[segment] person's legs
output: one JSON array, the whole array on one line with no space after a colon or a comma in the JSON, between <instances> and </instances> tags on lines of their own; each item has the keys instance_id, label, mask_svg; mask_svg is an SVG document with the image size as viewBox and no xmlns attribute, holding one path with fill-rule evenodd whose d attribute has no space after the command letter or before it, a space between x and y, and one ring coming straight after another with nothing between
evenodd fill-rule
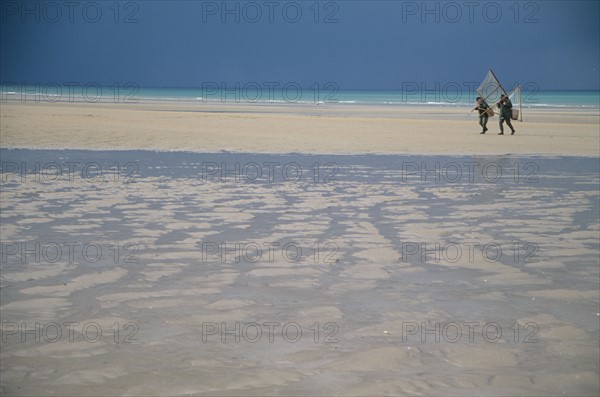
<instances>
[{"instance_id":1,"label":"person's legs","mask_svg":"<svg viewBox=\"0 0 600 397\"><path fill-rule=\"evenodd\" d=\"M510 128L513 135L515 131L515 129L513 127L510 119L506 119L506 123Z\"/></svg>"},{"instance_id":2,"label":"person's legs","mask_svg":"<svg viewBox=\"0 0 600 397\"><path fill-rule=\"evenodd\" d=\"M503 134L503 126L504 120L501 116L500 118L499 124L500 130L499 136L501 134Z\"/></svg>"},{"instance_id":3,"label":"person's legs","mask_svg":"<svg viewBox=\"0 0 600 397\"><path fill-rule=\"evenodd\" d=\"M486 132L488 130L487 127L488 118L489 118L487 114L485 115L484 115L482 120L483 124L482 123L483 131L484 132Z\"/></svg>"}]
</instances>

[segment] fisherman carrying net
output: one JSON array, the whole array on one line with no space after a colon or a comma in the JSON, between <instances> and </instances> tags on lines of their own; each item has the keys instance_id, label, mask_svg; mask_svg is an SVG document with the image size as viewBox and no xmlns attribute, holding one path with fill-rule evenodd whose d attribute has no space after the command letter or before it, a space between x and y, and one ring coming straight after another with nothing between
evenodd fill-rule
<instances>
[{"instance_id":1,"label":"fisherman carrying net","mask_svg":"<svg viewBox=\"0 0 600 397\"><path fill-rule=\"evenodd\" d=\"M485 134L485 132L489 129L486 127L489 117L489 110L490 108L485 100L481 97L477 97L476 100L477 101L477 105L474 109L474 110L478 110L479 114L479 123L483 130L479 133L481 134Z\"/></svg>"},{"instance_id":2,"label":"fisherman carrying net","mask_svg":"<svg viewBox=\"0 0 600 397\"><path fill-rule=\"evenodd\" d=\"M504 135L503 129L504 131L503 125L504 121L510 127L511 131L511 135L514 135L516 131L513 127L511 122L512 114L512 103L508 96L502 94L500 100L497 105L499 109L499 118L500 118L499 122L500 132L498 135Z\"/></svg>"}]
</instances>

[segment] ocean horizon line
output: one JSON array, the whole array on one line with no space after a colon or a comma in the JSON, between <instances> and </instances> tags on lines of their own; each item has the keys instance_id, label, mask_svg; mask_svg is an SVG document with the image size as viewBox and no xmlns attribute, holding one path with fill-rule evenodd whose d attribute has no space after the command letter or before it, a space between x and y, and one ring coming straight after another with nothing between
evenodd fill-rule
<instances>
[{"instance_id":1,"label":"ocean horizon line","mask_svg":"<svg viewBox=\"0 0 600 397\"><path fill-rule=\"evenodd\" d=\"M441 106L472 106L477 94L474 90L455 87L449 89L413 86L411 90L379 89L341 89L332 83L303 87L295 83L282 86L267 85L263 87L257 83L250 86L221 86L216 83L208 87L140 87L133 83L115 84L108 86L91 83L83 85L73 83L24 85L2 83L0 87L1 101L72 102L102 102L137 103L145 101L164 101L168 102L187 101L202 103L290 104L319 104L402 106L406 105ZM532 108L560 108L593 109L600 108L600 90L539 90L536 86L522 88L521 98L513 97L513 104Z\"/></svg>"}]
</instances>

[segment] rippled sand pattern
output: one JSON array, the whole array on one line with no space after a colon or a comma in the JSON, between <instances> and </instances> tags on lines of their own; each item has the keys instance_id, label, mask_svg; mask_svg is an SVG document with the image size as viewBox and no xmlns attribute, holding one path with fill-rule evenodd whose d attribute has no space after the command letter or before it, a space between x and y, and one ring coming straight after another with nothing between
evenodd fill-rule
<instances>
[{"instance_id":1,"label":"rippled sand pattern","mask_svg":"<svg viewBox=\"0 0 600 397\"><path fill-rule=\"evenodd\" d=\"M124 152L70 152L2 151L3 161L60 162L136 163L140 166L134 176L116 178L39 180L12 172L2 173L1 218L2 259L0 284L2 325L1 392L8 395L454 395L597 395L599 388L599 202L597 161L572 158L536 159L502 157L464 158L349 156L328 157ZM202 176L202 161L214 163L295 162L305 171L301 180L248 181ZM403 165L427 163L428 170L449 162L493 163L504 168L504 175L493 183L476 173L472 181L465 174L456 183L404 172ZM533 179L507 171L515 164L537 163ZM335 163L336 174L324 181L325 168L316 179L310 166ZM37 322L42 328L40 342L17 327L35 328ZM33 254L13 253L23 242ZM56 331L48 323L59 325L63 335L50 342ZM83 255L84 244L102 249L99 257L93 248ZM247 244L249 251L235 251L235 243ZM56 244L62 246L62 255L55 260ZM465 323L475 324L471 336ZM65 242L74 247L71 259ZM67 323L76 323L70 336ZM223 254L222 242L231 248Z\"/></svg>"}]
</instances>

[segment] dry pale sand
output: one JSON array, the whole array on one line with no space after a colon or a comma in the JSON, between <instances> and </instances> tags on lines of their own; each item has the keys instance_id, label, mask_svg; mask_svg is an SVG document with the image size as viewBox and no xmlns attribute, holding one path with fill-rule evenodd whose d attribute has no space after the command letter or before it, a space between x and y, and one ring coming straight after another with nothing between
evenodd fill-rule
<instances>
[{"instance_id":1,"label":"dry pale sand","mask_svg":"<svg viewBox=\"0 0 600 397\"><path fill-rule=\"evenodd\" d=\"M206 152L227 151L262 153L354 153L477 154L481 155L522 154L596 156L600 155L600 116L597 110L524 110L525 122L514 122L518 133L514 136L498 137L498 117L490 118L488 135L480 136L476 114L468 115L468 109L457 107L404 106L400 107L358 106L332 104L316 105L291 104L181 103L100 104L82 103L6 102L1 104L0 131L0 147L96 149L137 149L186 150Z\"/></svg>"}]
</instances>

